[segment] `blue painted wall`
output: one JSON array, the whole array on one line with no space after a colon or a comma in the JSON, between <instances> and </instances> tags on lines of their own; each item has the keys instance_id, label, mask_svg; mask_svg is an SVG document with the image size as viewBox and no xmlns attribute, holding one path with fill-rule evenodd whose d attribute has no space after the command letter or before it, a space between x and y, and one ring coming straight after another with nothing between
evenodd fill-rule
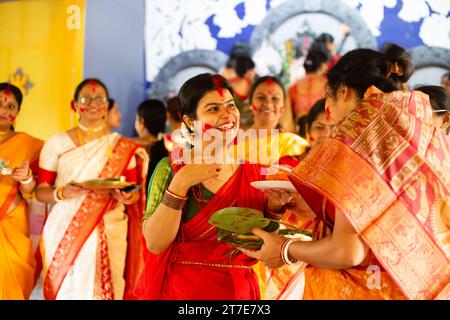
<instances>
[{"instance_id":1,"label":"blue painted wall","mask_svg":"<svg viewBox=\"0 0 450 320\"><path fill-rule=\"evenodd\" d=\"M123 116L122 125L118 131L127 136L132 136L134 132L134 126L135 112L140 102L146 98L145 87L144 52L144 35L145 13L144 0L87 0L86 5L86 21L84 68L83 78L96 77L102 80L107 86L111 97L117 101Z\"/></svg>"}]
</instances>

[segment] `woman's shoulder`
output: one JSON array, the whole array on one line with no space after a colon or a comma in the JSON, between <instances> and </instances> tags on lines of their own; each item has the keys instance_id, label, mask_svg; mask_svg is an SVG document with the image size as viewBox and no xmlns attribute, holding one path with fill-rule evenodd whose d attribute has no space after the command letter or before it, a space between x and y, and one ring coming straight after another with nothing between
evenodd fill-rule
<instances>
[{"instance_id":1,"label":"woman's shoulder","mask_svg":"<svg viewBox=\"0 0 450 320\"><path fill-rule=\"evenodd\" d=\"M25 140L32 143L41 144L41 146L44 142L43 140L33 136L27 133L23 132L16 132L16 135L17 137Z\"/></svg>"}]
</instances>

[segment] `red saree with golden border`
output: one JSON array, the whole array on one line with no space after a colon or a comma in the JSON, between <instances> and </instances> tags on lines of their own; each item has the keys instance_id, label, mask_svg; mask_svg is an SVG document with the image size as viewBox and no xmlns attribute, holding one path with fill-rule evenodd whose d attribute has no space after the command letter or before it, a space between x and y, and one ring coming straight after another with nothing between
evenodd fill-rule
<instances>
[{"instance_id":1,"label":"red saree with golden border","mask_svg":"<svg viewBox=\"0 0 450 320\"><path fill-rule=\"evenodd\" d=\"M183 300L251 300L260 299L258 280L251 266L258 261L245 255L228 244L217 241L217 228L207 223L213 213L220 209L233 206L246 207L264 211L264 193L250 186L250 182L265 179L260 173L261 166L244 163L203 208L190 220L182 222L176 239L165 252L157 255L147 251L143 240L145 262L140 281L136 294L140 299ZM172 164L174 173L182 167Z\"/></svg>"},{"instance_id":2,"label":"red saree with golden border","mask_svg":"<svg viewBox=\"0 0 450 320\"><path fill-rule=\"evenodd\" d=\"M337 127L330 137L325 141L300 164L289 177L301 195L317 192L337 207L370 248L371 252L391 277L404 295L410 299L450 299L450 236L449 147L448 140L431 123L431 109L427 96L416 91L384 93L373 87L366 92L365 97L359 104ZM345 281L352 281L350 276Z\"/></svg>"}]
</instances>

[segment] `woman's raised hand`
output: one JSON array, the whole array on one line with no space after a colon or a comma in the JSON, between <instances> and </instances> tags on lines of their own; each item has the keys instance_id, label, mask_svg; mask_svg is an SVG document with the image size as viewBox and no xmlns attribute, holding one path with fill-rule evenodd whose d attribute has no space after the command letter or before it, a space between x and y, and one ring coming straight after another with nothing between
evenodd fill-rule
<instances>
[{"instance_id":1,"label":"woman's raised hand","mask_svg":"<svg viewBox=\"0 0 450 320\"><path fill-rule=\"evenodd\" d=\"M172 181L169 187L170 191L171 191L179 195L185 196L189 188L206 180L217 177L219 176L219 172L223 169L221 164L187 164L181 169L177 172Z\"/></svg>"}]
</instances>

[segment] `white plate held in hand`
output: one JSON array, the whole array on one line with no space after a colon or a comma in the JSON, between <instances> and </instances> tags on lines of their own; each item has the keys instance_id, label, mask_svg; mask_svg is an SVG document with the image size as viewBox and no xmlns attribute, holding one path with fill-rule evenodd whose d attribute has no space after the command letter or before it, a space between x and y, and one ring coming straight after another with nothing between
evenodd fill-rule
<instances>
[{"instance_id":1,"label":"white plate held in hand","mask_svg":"<svg viewBox=\"0 0 450 320\"><path fill-rule=\"evenodd\" d=\"M254 181L250 183L252 186L258 189L263 190L278 189L282 189L286 191L296 192L296 188L294 186L290 181L278 180L269 180L265 181Z\"/></svg>"}]
</instances>

